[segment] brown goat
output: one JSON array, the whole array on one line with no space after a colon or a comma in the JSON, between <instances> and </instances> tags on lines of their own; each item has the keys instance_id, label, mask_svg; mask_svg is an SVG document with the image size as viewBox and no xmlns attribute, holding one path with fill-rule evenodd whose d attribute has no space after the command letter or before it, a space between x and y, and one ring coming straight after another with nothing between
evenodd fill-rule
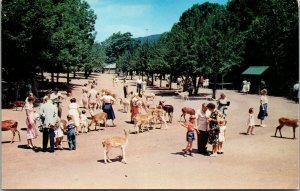
<instances>
[{"instance_id":1,"label":"brown goat","mask_svg":"<svg viewBox=\"0 0 300 191\"><path fill-rule=\"evenodd\" d=\"M11 140L11 142L12 144L15 136L16 131L17 132L19 137L19 142L21 142L20 134L18 130L17 131L18 122L13 120L4 120L6 121L2 121L2 131L6 131L10 130L13 134L13 136Z\"/></svg>"},{"instance_id":2,"label":"brown goat","mask_svg":"<svg viewBox=\"0 0 300 191\"><path fill-rule=\"evenodd\" d=\"M98 113L94 115L91 117L91 121L88 126L88 131L90 131L90 127L94 122L95 124L95 131L96 129L97 122L102 120L104 123L106 128L107 126L107 114L105 112L101 112L99 113Z\"/></svg>"},{"instance_id":3,"label":"brown goat","mask_svg":"<svg viewBox=\"0 0 300 191\"><path fill-rule=\"evenodd\" d=\"M14 101L13 104L13 108L15 108L17 112L18 107L19 107L23 108L20 110L22 111L25 105L25 102L23 101Z\"/></svg>"},{"instance_id":4,"label":"brown goat","mask_svg":"<svg viewBox=\"0 0 300 191\"><path fill-rule=\"evenodd\" d=\"M180 122L182 117L183 117L186 122L186 117L185 119L186 114L195 115L195 110L193 108L187 107L183 107L182 110L182 115L180 117Z\"/></svg>"},{"instance_id":5,"label":"brown goat","mask_svg":"<svg viewBox=\"0 0 300 191\"><path fill-rule=\"evenodd\" d=\"M279 121L279 125L280 126L276 127L275 136L276 137L277 132L279 129L280 137L282 137L281 130L282 127L285 126L292 127L293 129L293 139L295 139L295 130L297 126L298 128L298 119L295 119L282 117L277 121Z\"/></svg>"}]
</instances>

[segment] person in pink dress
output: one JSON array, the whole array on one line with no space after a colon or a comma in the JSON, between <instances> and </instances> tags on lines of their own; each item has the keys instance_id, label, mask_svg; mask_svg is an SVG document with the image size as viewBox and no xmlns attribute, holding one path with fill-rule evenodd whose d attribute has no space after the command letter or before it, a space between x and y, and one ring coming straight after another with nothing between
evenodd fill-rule
<instances>
[{"instance_id":1,"label":"person in pink dress","mask_svg":"<svg viewBox=\"0 0 300 191\"><path fill-rule=\"evenodd\" d=\"M36 127L36 123L34 119L34 114L33 103L34 99L30 97L29 97L27 101L28 101L25 105L26 118L27 132L26 137L27 135L27 139L28 145L26 145L30 148L34 148L34 146L32 142L32 139L34 139L38 137L38 132Z\"/></svg>"}]
</instances>

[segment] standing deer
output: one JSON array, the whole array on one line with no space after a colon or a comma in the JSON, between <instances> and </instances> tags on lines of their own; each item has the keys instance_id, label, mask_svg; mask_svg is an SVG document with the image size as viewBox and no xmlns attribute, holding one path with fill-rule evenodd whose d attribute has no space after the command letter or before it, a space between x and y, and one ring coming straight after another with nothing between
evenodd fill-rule
<instances>
[{"instance_id":1,"label":"standing deer","mask_svg":"<svg viewBox=\"0 0 300 191\"><path fill-rule=\"evenodd\" d=\"M279 125L280 126L276 127L275 136L276 137L277 132L279 129L280 137L282 137L281 130L284 125L289 126L287 127L292 127L293 129L293 139L295 139L295 130L297 126L298 128L298 119L294 119L282 117L277 121L279 121Z\"/></svg>"},{"instance_id":2,"label":"standing deer","mask_svg":"<svg viewBox=\"0 0 300 191\"><path fill-rule=\"evenodd\" d=\"M12 144L15 136L16 131L17 132L19 137L19 142L21 142L20 134L18 130L17 131L18 122L13 120L4 120L6 121L2 121L2 131L6 131L10 130L13 134L11 141L11 145Z\"/></svg>"},{"instance_id":3,"label":"standing deer","mask_svg":"<svg viewBox=\"0 0 300 191\"><path fill-rule=\"evenodd\" d=\"M173 114L174 110L174 107L171 105L164 105L164 101L159 101L159 105L161 106L164 111L166 111L167 114L168 112L169 122L172 123Z\"/></svg>"}]
</instances>

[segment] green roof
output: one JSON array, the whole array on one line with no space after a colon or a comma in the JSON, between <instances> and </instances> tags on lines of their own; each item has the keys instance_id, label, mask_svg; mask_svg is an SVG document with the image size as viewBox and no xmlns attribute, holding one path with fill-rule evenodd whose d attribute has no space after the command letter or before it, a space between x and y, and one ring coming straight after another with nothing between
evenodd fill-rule
<instances>
[{"instance_id":1,"label":"green roof","mask_svg":"<svg viewBox=\"0 0 300 191\"><path fill-rule=\"evenodd\" d=\"M245 70L242 74L247 75L260 75L264 72L270 67L268 66L250 66L249 68Z\"/></svg>"}]
</instances>

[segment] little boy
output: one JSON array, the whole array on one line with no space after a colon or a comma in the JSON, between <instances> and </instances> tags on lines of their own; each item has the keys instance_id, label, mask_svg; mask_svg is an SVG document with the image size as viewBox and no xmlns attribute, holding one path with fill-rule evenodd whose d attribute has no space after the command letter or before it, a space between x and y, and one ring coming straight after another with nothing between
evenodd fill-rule
<instances>
[{"instance_id":1,"label":"little boy","mask_svg":"<svg viewBox=\"0 0 300 191\"><path fill-rule=\"evenodd\" d=\"M67 117L68 121L67 126L67 136L69 148L71 150L76 150L76 134L75 129L76 127L74 123L73 117L72 115L68 115Z\"/></svg>"}]
</instances>

